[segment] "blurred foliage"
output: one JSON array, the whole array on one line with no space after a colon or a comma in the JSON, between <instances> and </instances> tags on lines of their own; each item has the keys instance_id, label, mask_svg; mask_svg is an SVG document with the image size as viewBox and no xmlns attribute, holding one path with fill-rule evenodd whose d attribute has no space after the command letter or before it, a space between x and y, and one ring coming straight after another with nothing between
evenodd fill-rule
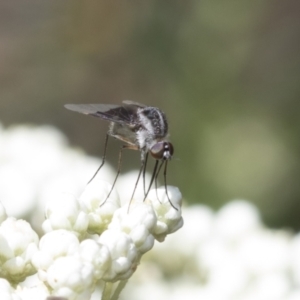
<instances>
[{"instance_id":1,"label":"blurred foliage","mask_svg":"<svg viewBox=\"0 0 300 300\"><path fill-rule=\"evenodd\" d=\"M73 144L81 147L91 154L100 155L107 125L99 120L71 113L63 108L64 103L120 103L124 98L162 108L167 114L170 125L171 139L175 146L175 159L169 166L168 182L180 187L187 201L205 203L217 207L234 198L244 198L252 201L262 210L265 221L270 225L300 228L299 208L300 194L299 116L300 74L300 2L295 0L279 1L198 1L194 0L182 1L83 1L75 0L57 1L20 0L12 1L5 0L0 2L0 120L6 126L18 123L52 124L62 129ZM136 153L126 153L124 170L139 167ZM111 142L109 161L116 159L119 143Z\"/></svg>"}]
</instances>

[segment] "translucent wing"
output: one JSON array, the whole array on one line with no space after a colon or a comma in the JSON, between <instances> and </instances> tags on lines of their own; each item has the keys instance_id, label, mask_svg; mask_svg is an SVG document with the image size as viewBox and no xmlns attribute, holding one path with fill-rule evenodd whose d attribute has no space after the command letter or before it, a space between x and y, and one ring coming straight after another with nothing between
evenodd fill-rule
<instances>
[{"instance_id":1,"label":"translucent wing","mask_svg":"<svg viewBox=\"0 0 300 300\"><path fill-rule=\"evenodd\" d=\"M85 114L90 115L104 119L110 121L129 126L133 128L138 124L137 115L136 110L137 112L137 105L124 105L124 106L109 104L66 104L65 107L70 110Z\"/></svg>"},{"instance_id":2,"label":"translucent wing","mask_svg":"<svg viewBox=\"0 0 300 300\"><path fill-rule=\"evenodd\" d=\"M148 106L137 102L136 102L129 100L123 100L122 103L124 103L126 105L132 105L134 106L144 108L142 107L146 107Z\"/></svg>"},{"instance_id":3,"label":"translucent wing","mask_svg":"<svg viewBox=\"0 0 300 300\"><path fill-rule=\"evenodd\" d=\"M98 112L96 111L104 112L108 111L108 110L116 108L120 106L121 105L105 104L66 104L65 107L70 110L85 114L90 114Z\"/></svg>"},{"instance_id":4,"label":"translucent wing","mask_svg":"<svg viewBox=\"0 0 300 300\"><path fill-rule=\"evenodd\" d=\"M114 122L110 127L108 133L110 135L132 146L137 146L136 140L137 142L137 137L136 132L129 127L129 126ZM138 150L138 147L135 149Z\"/></svg>"}]
</instances>

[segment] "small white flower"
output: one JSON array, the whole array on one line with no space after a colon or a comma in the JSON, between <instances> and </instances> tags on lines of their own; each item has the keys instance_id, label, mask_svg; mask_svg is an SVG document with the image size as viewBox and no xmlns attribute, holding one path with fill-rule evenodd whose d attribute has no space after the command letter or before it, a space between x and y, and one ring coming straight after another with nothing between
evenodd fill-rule
<instances>
[{"instance_id":1,"label":"small white flower","mask_svg":"<svg viewBox=\"0 0 300 300\"><path fill-rule=\"evenodd\" d=\"M185 207L183 211L184 226L174 234L168 235L167 239L162 243L156 244L151 251L149 257L156 262L157 274L154 275L149 272L149 267L141 264L142 271L140 268L138 274L143 274L143 269L146 269L147 275L145 276L154 277L164 276L161 273L173 274L180 273L189 268L189 277L196 276L202 277L199 274L198 268L196 267L197 263L196 255L198 248L202 249L202 245L205 245L213 233L212 229L215 223L215 219L213 211L209 207L202 205L195 205L191 207ZM201 264L199 268L200 272L206 273L201 260ZM187 266L194 266L191 268Z\"/></svg>"},{"instance_id":2,"label":"small white flower","mask_svg":"<svg viewBox=\"0 0 300 300\"><path fill-rule=\"evenodd\" d=\"M156 240L160 242L164 241L166 235L175 232L183 226L183 220L181 214L181 210L182 196L178 188L171 186L167 186L169 200L166 194L165 187L161 187L156 190L154 189L151 190L146 200L151 202L155 212L157 216L157 222L156 226L152 232ZM174 208L176 206L177 210Z\"/></svg>"},{"instance_id":3,"label":"small white flower","mask_svg":"<svg viewBox=\"0 0 300 300\"><path fill-rule=\"evenodd\" d=\"M93 240L89 239L85 240L80 244L78 239L74 233L64 230L57 230L45 234L41 239L39 247L40 249L34 256L32 260L38 270L39 278L51 286L57 292L58 287L53 285L51 277L60 275L53 274L61 265L66 265L70 261L62 260L60 258L73 258L77 265L81 263L85 267L92 267L92 273L91 277L94 283L99 279L100 279L110 266L111 261L111 257L107 247ZM67 294L61 294L62 287L59 287L60 292L57 294L55 291L54 295L63 295L67 297L68 293L74 293L68 289ZM59 277L59 280L66 281L66 279ZM93 285L88 284L89 290ZM74 277L80 281L80 278ZM71 286L68 287L72 290ZM85 283L79 283L80 285Z\"/></svg>"},{"instance_id":4,"label":"small white flower","mask_svg":"<svg viewBox=\"0 0 300 300\"><path fill-rule=\"evenodd\" d=\"M99 242L107 247L109 251L112 262L109 269L105 273L102 279L105 281L115 281L119 280L128 279L133 273L136 269L139 261L139 257L138 252L133 242L129 236L123 232L116 230L105 230L99 238Z\"/></svg>"},{"instance_id":5,"label":"small white flower","mask_svg":"<svg viewBox=\"0 0 300 300\"><path fill-rule=\"evenodd\" d=\"M51 287L52 291L52 295L68 298L66 299L70 300L85 300L90 299L92 293L94 289L94 269L91 263L82 261L79 257L71 256L66 257L61 257L55 260L53 264L50 267L47 272L47 284Z\"/></svg>"},{"instance_id":6,"label":"small white flower","mask_svg":"<svg viewBox=\"0 0 300 300\"><path fill-rule=\"evenodd\" d=\"M28 276L36 272L36 271L31 262L31 258L37 250L38 238L37 234L32 229L28 222L21 220L17 220L13 218L7 218L0 226L0 254L1 258L0 273L1 276L13 282L21 282Z\"/></svg>"},{"instance_id":7,"label":"small white flower","mask_svg":"<svg viewBox=\"0 0 300 300\"><path fill-rule=\"evenodd\" d=\"M100 279L104 276L103 275L107 270L110 267L111 261L110 253L107 247L93 240L89 239L88 239L81 242L79 251L79 255L82 260L82 261L89 262L94 266L94 273L95 279Z\"/></svg>"},{"instance_id":8,"label":"small white flower","mask_svg":"<svg viewBox=\"0 0 300 300\"><path fill-rule=\"evenodd\" d=\"M108 224L109 224L116 209L120 208L120 203L118 194L114 188L110 196L107 200L106 198L110 191L112 186L108 183L102 180L95 179L88 184L83 192L79 198L81 205L85 209L88 216L89 223L88 224L88 231L93 234L94 233L100 234L107 229Z\"/></svg>"},{"instance_id":9,"label":"small white flower","mask_svg":"<svg viewBox=\"0 0 300 300\"><path fill-rule=\"evenodd\" d=\"M34 285L35 286L18 286L18 288L16 290L16 295L17 295L23 300L45 300L49 295L49 291L45 284L41 282L39 282ZM1 300L3 299L1 298L0 298Z\"/></svg>"},{"instance_id":10,"label":"small white flower","mask_svg":"<svg viewBox=\"0 0 300 300\"><path fill-rule=\"evenodd\" d=\"M57 258L67 256L73 255L77 253L79 248L79 241L75 234L66 230L55 230L44 235L41 239L39 245L39 251L36 252L32 259L32 263L38 270L39 276L41 280L45 281L47 274L46 274L48 269L51 265Z\"/></svg>"},{"instance_id":11,"label":"small white flower","mask_svg":"<svg viewBox=\"0 0 300 300\"><path fill-rule=\"evenodd\" d=\"M82 211L80 205L74 196L68 193L59 193L56 198L48 202L46 208L46 219L43 224L43 228L45 232L49 232L53 230L64 229L75 232L79 236L84 236L86 232L88 225L88 217L86 213Z\"/></svg>"},{"instance_id":12,"label":"small white flower","mask_svg":"<svg viewBox=\"0 0 300 300\"><path fill-rule=\"evenodd\" d=\"M6 279L0 278L0 299L3 300L23 300L17 294L16 296L15 290Z\"/></svg>"},{"instance_id":13,"label":"small white flower","mask_svg":"<svg viewBox=\"0 0 300 300\"><path fill-rule=\"evenodd\" d=\"M144 203L133 203L128 209L128 205L124 206L116 211L112 220L109 226L109 229L114 229L122 231L130 236L136 247L140 253L144 253L148 251L153 247L154 243L154 238L151 232L156 225L157 219L152 206Z\"/></svg>"}]
</instances>

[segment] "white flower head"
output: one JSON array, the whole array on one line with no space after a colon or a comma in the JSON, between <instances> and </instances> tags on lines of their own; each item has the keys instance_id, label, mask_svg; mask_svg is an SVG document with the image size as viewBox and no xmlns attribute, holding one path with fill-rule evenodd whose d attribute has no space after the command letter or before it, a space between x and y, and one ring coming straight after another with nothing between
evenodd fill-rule
<instances>
[{"instance_id":1,"label":"white flower head","mask_svg":"<svg viewBox=\"0 0 300 300\"><path fill-rule=\"evenodd\" d=\"M88 217L86 213L82 210L79 203L76 198L72 195L68 193L58 193L56 198L51 201L47 203L45 212L46 216L46 219L43 224L43 228L45 232L49 232L53 230L64 229L71 231L75 233L79 236L84 236L87 230L88 224Z\"/></svg>"},{"instance_id":2,"label":"white flower head","mask_svg":"<svg viewBox=\"0 0 300 300\"><path fill-rule=\"evenodd\" d=\"M16 290L16 295L20 297L20 299L25 300L41 299L43 300L47 298L48 295L49 297L49 291L45 284L43 282L39 282L32 286L18 286L18 288ZM0 299L4 299L2 298L0 297Z\"/></svg>"},{"instance_id":3,"label":"white flower head","mask_svg":"<svg viewBox=\"0 0 300 300\"><path fill-rule=\"evenodd\" d=\"M102 279L105 281L115 281L127 279L133 274L136 269L139 262L140 256L131 238L125 233L121 231L117 230L105 230L99 238L99 242L107 247L109 251L111 259L111 265L105 273Z\"/></svg>"},{"instance_id":4,"label":"white flower head","mask_svg":"<svg viewBox=\"0 0 300 300\"><path fill-rule=\"evenodd\" d=\"M47 283L50 287L52 291L51 294L55 296L65 297L69 300L83 300L90 299L92 293L94 289L94 268L91 263L82 261L79 257L71 256L61 257L55 260L53 264L50 267L47 272Z\"/></svg>"},{"instance_id":5,"label":"white flower head","mask_svg":"<svg viewBox=\"0 0 300 300\"><path fill-rule=\"evenodd\" d=\"M109 229L114 229L119 230L129 235L140 253L144 253L148 251L153 247L154 243L154 238L151 233L155 226L157 221L156 215L151 205L144 203L134 203L129 207L126 205L117 210L114 215L112 221L109 226Z\"/></svg>"},{"instance_id":6,"label":"white flower head","mask_svg":"<svg viewBox=\"0 0 300 300\"><path fill-rule=\"evenodd\" d=\"M17 220L13 218L7 218L0 226L0 246L1 266L0 273L1 277L5 278L13 282L21 282L28 276L36 272L36 270L32 264L31 259L36 252L37 251L38 237L29 224L23 220Z\"/></svg>"},{"instance_id":7,"label":"white flower head","mask_svg":"<svg viewBox=\"0 0 300 300\"><path fill-rule=\"evenodd\" d=\"M142 255L153 247L155 239L163 240L166 235L177 230L183 224L180 213L181 195L175 188L168 187L172 203L178 210L170 206L169 200L164 198L165 188L158 191L160 202L156 200L156 193L152 191L144 203L144 190L141 179L137 187L133 201L128 210L128 205L134 186L137 174L123 177L121 201L115 187L111 192L111 184L99 179L102 177L111 182L115 176L106 171L108 165L85 187L85 179L100 161L87 156L81 151L70 149L64 136L52 128L48 127L37 128L29 126L22 126L6 131L5 135L0 127L0 138L4 145L0 150L1 161L0 176L4 183L0 189L0 200L9 202L6 212L15 211L14 216L27 216L35 221L34 228L39 228L42 221L45 234L38 244L38 236L25 221L9 218L0 202L0 276L6 279L0 279L0 299L7 300L48 299L89 300L96 285L106 286L105 293L120 280L122 285L135 271ZM47 203L45 211L46 220L43 222L44 203ZM18 189L11 188L16 186L16 175ZM21 197L24 205L19 205ZM120 290L120 285L112 293ZM33 278L38 279L34 284Z\"/></svg>"},{"instance_id":8,"label":"white flower head","mask_svg":"<svg viewBox=\"0 0 300 300\"><path fill-rule=\"evenodd\" d=\"M11 285L6 279L0 278L0 299L3 300L23 300L18 296L16 295L15 290Z\"/></svg>"},{"instance_id":9,"label":"white flower head","mask_svg":"<svg viewBox=\"0 0 300 300\"><path fill-rule=\"evenodd\" d=\"M81 205L85 210L88 216L88 231L91 233L96 233L101 234L107 227L111 220L116 209L120 208L120 204L119 197L117 191L113 189L108 199L107 196L111 190L112 186L105 181L96 178L88 184L83 192L79 198Z\"/></svg>"},{"instance_id":10,"label":"white flower head","mask_svg":"<svg viewBox=\"0 0 300 300\"><path fill-rule=\"evenodd\" d=\"M81 242L79 250L79 255L80 257L83 261L91 263L94 267L94 275L95 279L100 279L102 278L104 274L110 266L111 262L111 258L110 253L107 247L93 240L89 239L88 239Z\"/></svg>"},{"instance_id":11,"label":"white flower head","mask_svg":"<svg viewBox=\"0 0 300 300\"><path fill-rule=\"evenodd\" d=\"M55 230L44 235L41 239L39 245L39 251L36 252L31 261L38 270L39 276L41 280L46 281L46 274L48 269L55 260L60 257L69 256L73 255L78 252L79 246L79 241L74 233L66 230Z\"/></svg>"},{"instance_id":12,"label":"white flower head","mask_svg":"<svg viewBox=\"0 0 300 300\"><path fill-rule=\"evenodd\" d=\"M40 280L44 281L47 286L51 288L51 294L69 299L89 299L89 295L92 293L94 284L100 279L110 266L111 261L111 257L107 247L91 239L87 239L80 243L76 235L72 232L65 230L57 230L45 234L41 239L38 252L34 256L32 260L38 271ZM71 270L64 270L64 268L71 268ZM77 274L72 274L72 272L77 272Z\"/></svg>"},{"instance_id":13,"label":"white flower head","mask_svg":"<svg viewBox=\"0 0 300 300\"><path fill-rule=\"evenodd\" d=\"M156 240L160 242L164 241L166 235L175 232L183 226L183 219L181 215L181 211L182 195L177 187L167 186L167 190L169 198L167 197L165 187L161 187L156 190L154 188L150 191L146 201L150 201L157 216L157 223L155 227L152 232Z\"/></svg>"}]
</instances>

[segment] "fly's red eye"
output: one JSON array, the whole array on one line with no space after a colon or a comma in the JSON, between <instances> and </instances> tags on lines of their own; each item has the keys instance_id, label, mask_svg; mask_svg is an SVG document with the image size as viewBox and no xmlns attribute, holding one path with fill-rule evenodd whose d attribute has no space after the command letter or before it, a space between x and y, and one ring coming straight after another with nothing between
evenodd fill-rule
<instances>
[{"instance_id":1,"label":"fly's red eye","mask_svg":"<svg viewBox=\"0 0 300 300\"><path fill-rule=\"evenodd\" d=\"M150 153L156 160L159 160L163 158L165 149L164 144L164 142L159 142L157 143L151 148Z\"/></svg>"},{"instance_id":2,"label":"fly's red eye","mask_svg":"<svg viewBox=\"0 0 300 300\"><path fill-rule=\"evenodd\" d=\"M158 160L163 159L167 160L171 159L172 156L174 152L174 149L172 144L168 142L158 142L151 148L150 152L153 157Z\"/></svg>"}]
</instances>

